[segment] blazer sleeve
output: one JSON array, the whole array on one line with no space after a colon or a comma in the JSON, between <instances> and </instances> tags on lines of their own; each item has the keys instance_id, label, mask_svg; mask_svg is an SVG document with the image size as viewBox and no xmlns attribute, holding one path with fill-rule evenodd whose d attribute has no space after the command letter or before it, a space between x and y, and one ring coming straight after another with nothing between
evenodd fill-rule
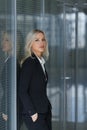
<instances>
[{"instance_id":1,"label":"blazer sleeve","mask_svg":"<svg viewBox=\"0 0 87 130\"><path fill-rule=\"evenodd\" d=\"M29 60L25 61L25 62L22 67L20 76L19 91L20 98L23 105L25 111L29 113L30 116L36 113L35 109L30 97L29 92L29 87L33 72L34 66L34 62L32 60Z\"/></svg>"}]
</instances>

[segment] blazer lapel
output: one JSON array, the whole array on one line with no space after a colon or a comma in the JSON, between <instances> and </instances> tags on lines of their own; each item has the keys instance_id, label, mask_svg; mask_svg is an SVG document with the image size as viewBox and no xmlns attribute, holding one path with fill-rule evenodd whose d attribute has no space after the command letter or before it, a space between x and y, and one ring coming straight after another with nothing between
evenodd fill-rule
<instances>
[{"instance_id":1,"label":"blazer lapel","mask_svg":"<svg viewBox=\"0 0 87 130\"><path fill-rule=\"evenodd\" d=\"M41 74L45 80L46 82L48 79L48 75L47 74L46 67L44 65L45 69L45 74L42 67L37 57L33 54L32 56L34 57L36 62L38 66L38 70L40 74L41 72Z\"/></svg>"}]
</instances>

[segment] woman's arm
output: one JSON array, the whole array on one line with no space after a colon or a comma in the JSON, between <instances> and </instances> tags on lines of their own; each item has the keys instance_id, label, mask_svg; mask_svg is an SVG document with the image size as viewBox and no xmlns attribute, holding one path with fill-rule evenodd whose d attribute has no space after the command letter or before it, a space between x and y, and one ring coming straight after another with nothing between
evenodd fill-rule
<instances>
[{"instance_id":1,"label":"woman's arm","mask_svg":"<svg viewBox=\"0 0 87 130\"><path fill-rule=\"evenodd\" d=\"M31 99L28 92L29 90L30 81L31 81L33 73L34 68L34 64L33 59L27 59L24 63L21 70L20 78L19 89L19 93L21 101L26 112L28 112L30 116L34 115L36 112L31 100Z\"/></svg>"}]
</instances>

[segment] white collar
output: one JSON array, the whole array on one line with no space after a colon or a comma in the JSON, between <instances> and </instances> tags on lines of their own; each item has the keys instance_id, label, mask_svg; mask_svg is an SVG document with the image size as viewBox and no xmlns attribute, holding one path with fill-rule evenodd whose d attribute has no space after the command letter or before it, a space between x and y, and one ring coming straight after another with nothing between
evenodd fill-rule
<instances>
[{"instance_id":1,"label":"white collar","mask_svg":"<svg viewBox=\"0 0 87 130\"><path fill-rule=\"evenodd\" d=\"M39 58L40 57L37 57L40 63L44 65L45 63L45 61L43 57Z\"/></svg>"}]
</instances>

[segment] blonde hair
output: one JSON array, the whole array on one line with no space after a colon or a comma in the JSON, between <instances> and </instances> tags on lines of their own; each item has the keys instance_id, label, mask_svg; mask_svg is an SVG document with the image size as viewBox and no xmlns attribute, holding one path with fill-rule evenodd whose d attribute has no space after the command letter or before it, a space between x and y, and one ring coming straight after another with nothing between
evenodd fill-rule
<instances>
[{"instance_id":1,"label":"blonde hair","mask_svg":"<svg viewBox=\"0 0 87 130\"><path fill-rule=\"evenodd\" d=\"M26 38L25 52L25 55L24 60L30 56L32 56L32 49L31 51L32 42L35 38L38 33L42 33L44 35L46 42L46 48L44 53L43 54L43 55L47 60L49 55L48 46L48 42L47 42L45 33L41 30L35 29L36 30L31 30L33 31L29 32Z\"/></svg>"}]
</instances>

